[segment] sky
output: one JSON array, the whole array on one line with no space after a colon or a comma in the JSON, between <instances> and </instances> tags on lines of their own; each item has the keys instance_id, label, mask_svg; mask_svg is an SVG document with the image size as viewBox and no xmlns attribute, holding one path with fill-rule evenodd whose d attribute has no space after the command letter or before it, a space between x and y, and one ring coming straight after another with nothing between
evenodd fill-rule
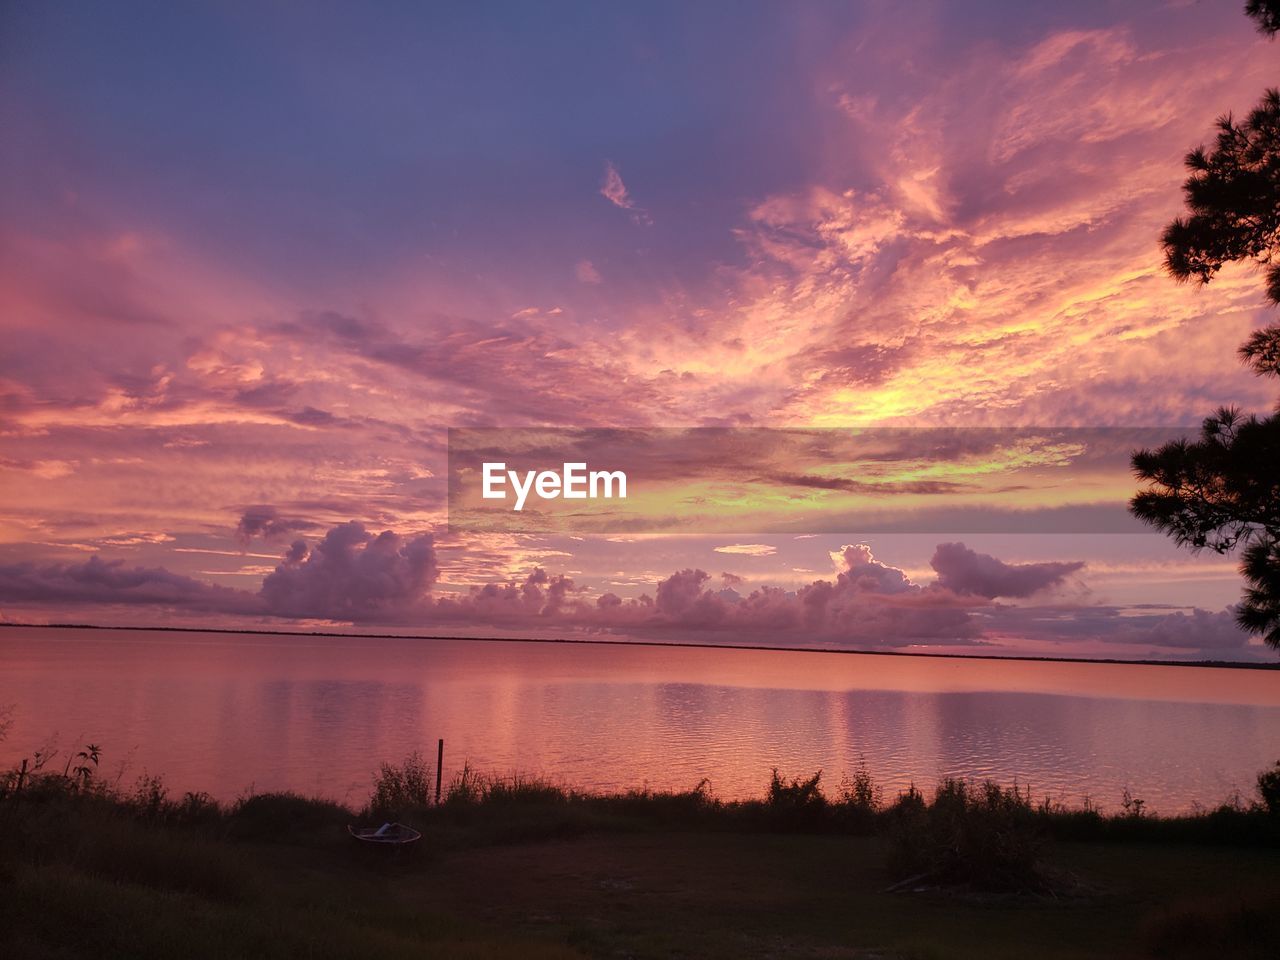
<instances>
[{"instance_id":1,"label":"sky","mask_svg":"<svg viewBox=\"0 0 1280 960\"><path fill-rule=\"evenodd\" d=\"M1124 521L1125 470L1085 491L1060 450L1042 465L1040 507L1083 502L1117 525L1032 533L822 526L817 533L636 530L630 534L450 529L446 445L449 428L1191 428L1221 404L1268 410L1274 393L1235 361L1236 345L1270 316L1256 272L1230 267L1203 289L1176 284L1161 271L1160 228L1180 211L1183 154L1209 138L1221 113L1245 113L1275 79L1277 48L1228 3L692 4L5 4L0 22L0 618L23 621L619 638L1050 656L1275 659L1232 623L1241 585L1232 558L1191 554ZM1027 504L995 489L993 508Z\"/></svg>"}]
</instances>

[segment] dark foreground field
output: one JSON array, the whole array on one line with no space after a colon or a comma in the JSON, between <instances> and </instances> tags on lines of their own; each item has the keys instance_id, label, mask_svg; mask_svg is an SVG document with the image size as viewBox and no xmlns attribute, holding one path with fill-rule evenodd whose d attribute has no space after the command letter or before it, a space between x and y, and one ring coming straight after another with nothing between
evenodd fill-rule
<instances>
[{"instance_id":1,"label":"dark foreground field","mask_svg":"<svg viewBox=\"0 0 1280 960\"><path fill-rule=\"evenodd\" d=\"M804 785L774 782L768 799L754 804L719 804L704 793L587 798L535 783L462 787L442 807L399 811L426 833L417 849L398 855L360 848L344 831L356 814L335 805L287 796L257 796L223 809L194 797L172 802L155 783L128 795L53 776L0 798L0 954L10 958L443 957L814 957L831 958L1280 957L1280 860L1275 819L1259 806L1169 821L1130 814L1108 818L1007 803L1010 794L944 786L930 802L857 805L856 794L829 800ZM395 801L407 783L384 783L381 802Z\"/></svg>"}]
</instances>

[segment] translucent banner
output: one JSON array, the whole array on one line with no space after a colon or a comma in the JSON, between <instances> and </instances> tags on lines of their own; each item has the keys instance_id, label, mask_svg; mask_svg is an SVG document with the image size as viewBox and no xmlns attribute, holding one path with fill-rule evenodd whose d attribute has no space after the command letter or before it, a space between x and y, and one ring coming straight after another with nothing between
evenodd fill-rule
<instances>
[{"instance_id":1,"label":"translucent banner","mask_svg":"<svg viewBox=\"0 0 1280 960\"><path fill-rule=\"evenodd\" d=\"M879 428L845 429L688 428L626 429L461 428L449 430L448 506L450 528L457 531L560 534L921 532L1134 533L1148 529L1128 515L1126 504L1137 488L1129 466L1132 453L1189 434L1189 428Z\"/></svg>"}]
</instances>

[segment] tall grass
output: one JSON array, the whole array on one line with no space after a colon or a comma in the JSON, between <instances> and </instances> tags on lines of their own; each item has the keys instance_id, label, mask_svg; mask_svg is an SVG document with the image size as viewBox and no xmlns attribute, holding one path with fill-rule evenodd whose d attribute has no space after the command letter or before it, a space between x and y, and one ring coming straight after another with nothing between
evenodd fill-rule
<instances>
[{"instance_id":1,"label":"tall grass","mask_svg":"<svg viewBox=\"0 0 1280 960\"><path fill-rule=\"evenodd\" d=\"M383 761L374 782L374 788L368 802L368 809L372 816L380 816L388 820L398 820L416 810L421 810L430 806L432 801L432 771L420 752L413 752L398 766Z\"/></svg>"},{"instance_id":2,"label":"tall grass","mask_svg":"<svg viewBox=\"0 0 1280 960\"><path fill-rule=\"evenodd\" d=\"M558 804L570 801L576 795L570 789L558 783L539 776L519 772L506 775L489 774L478 772L465 762L463 767L451 781L444 801L446 805L457 807L484 804Z\"/></svg>"},{"instance_id":3,"label":"tall grass","mask_svg":"<svg viewBox=\"0 0 1280 960\"><path fill-rule=\"evenodd\" d=\"M507 935L498 939L420 904L408 915L387 896L395 881L386 871L413 869L411 860L361 856L342 828L357 815L340 805L285 793L245 795L230 805L197 793L172 797L161 779L145 775L129 788L78 773L70 766L43 764L36 772L6 777L0 800L0 957L116 958L134 960L241 957L323 960L436 956L567 959L579 954L541 939Z\"/></svg>"},{"instance_id":4,"label":"tall grass","mask_svg":"<svg viewBox=\"0 0 1280 960\"><path fill-rule=\"evenodd\" d=\"M654 791L647 788L609 794L582 792L543 777L518 773L502 775L478 771L466 764L451 779L439 805L434 802L435 771L418 753L379 767L363 810L286 793L253 794L226 806L201 793L172 796L160 778L143 775L128 789L97 777L99 750L87 747L56 766L44 757L19 778L15 770L0 777L0 826L20 807L26 830L33 837L56 834L56 817L74 803L79 816L95 815L105 820L188 828L207 838L291 844L342 842L346 823L397 819L431 834L430 848L549 839L596 831L654 829L876 834L888 840L890 872L895 878L1005 890L1035 890L1044 887L1041 857L1049 840L1218 843L1280 847L1280 817L1277 813L1280 765L1258 777L1259 802L1247 803L1239 798L1213 809L1176 817L1158 817L1126 793L1119 810L1106 815L1091 803L1072 808L1045 800L1036 803L1026 788L946 778L927 795L913 785L886 803L883 791L863 765L826 794L821 771L799 777L772 770L760 800L719 800L706 780L685 791ZM124 855L123 827L105 826L100 849ZM8 846L38 855L42 839ZM145 871L146 843L139 842L138 862ZM217 886L220 868L213 867L208 882ZM106 872L105 859L92 868Z\"/></svg>"},{"instance_id":5,"label":"tall grass","mask_svg":"<svg viewBox=\"0 0 1280 960\"><path fill-rule=\"evenodd\" d=\"M892 864L898 874L916 881L946 884L965 884L988 890L1031 892L1046 888L1046 881L1039 867L1046 825L1032 805L1030 793L1015 785L1007 789L991 781L979 784L949 777L937 785L932 802L927 805L914 789L903 795L890 811L889 834L892 844Z\"/></svg>"}]
</instances>

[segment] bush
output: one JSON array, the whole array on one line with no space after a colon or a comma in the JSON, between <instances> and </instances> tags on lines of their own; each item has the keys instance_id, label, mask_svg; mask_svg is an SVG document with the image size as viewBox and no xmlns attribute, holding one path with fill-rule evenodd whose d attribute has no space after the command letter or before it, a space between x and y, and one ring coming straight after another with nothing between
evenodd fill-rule
<instances>
[{"instance_id":1,"label":"bush","mask_svg":"<svg viewBox=\"0 0 1280 960\"><path fill-rule=\"evenodd\" d=\"M184 792L183 799L170 807L170 817L174 822L191 825L217 822L222 814L221 808L215 799L205 792L189 792Z\"/></svg>"},{"instance_id":2,"label":"bush","mask_svg":"<svg viewBox=\"0 0 1280 960\"><path fill-rule=\"evenodd\" d=\"M1280 760L1272 768L1260 773L1257 778L1257 788L1265 808L1271 815L1280 817Z\"/></svg>"},{"instance_id":3,"label":"bush","mask_svg":"<svg viewBox=\"0 0 1280 960\"><path fill-rule=\"evenodd\" d=\"M419 752L414 751L398 766L382 762L369 799L368 808L371 815L389 820L401 819L412 811L424 809L432 805L433 770Z\"/></svg>"},{"instance_id":4,"label":"bush","mask_svg":"<svg viewBox=\"0 0 1280 960\"><path fill-rule=\"evenodd\" d=\"M144 819L161 820L169 807L168 792L161 777L143 774L136 782L133 793L125 800L133 812Z\"/></svg>"},{"instance_id":5,"label":"bush","mask_svg":"<svg viewBox=\"0 0 1280 960\"><path fill-rule=\"evenodd\" d=\"M898 795L894 802L887 811L891 820L896 821L912 817L923 813L927 806L926 802L920 790L912 782L907 789Z\"/></svg>"},{"instance_id":6,"label":"bush","mask_svg":"<svg viewBox=\"0 0 1280 960\"><path fill-rule=\"evenodd\" d=\"M855 832L869 832L874 828L881 806L881 790L864 767L860 767L853 777L845 777L841 782L835 806L839 821L847 828Z\"/></svg>"},{"instance_id":7,"label":"bush","mask_svg":"<svg viewBox=\"0 0 1280 960\"><path fill-rule=\"evenodd\" d=\"M932 803L927 805L914 787L900 797L890 811L890 836L893 850L892 864L902 875L944 884L967 884L984 890L1021 892L1041 889L1045 885L1038 868L1041 839L1029 793L1020 791L1018 787L1006 788L989 781L977 786L960 779L946 778L937 786Z\"/></svg>"},{"instance_id":8,"label":"bush","mask_svg":"<svg viewBox=\"0 0 1280 960\"><path fill-rule=\"evenodd\" d=\"M144 774L138 778L131 794L119 797L119 801L135 818L152 822L169 822L188 825L208 824L218 821L222 814L221 806L208 794L203 792L186 792L180 801L169 800L168 790L161 777Z\"/></svg>"},{"instance_id":9,"label":"bush","mask_svg":"<svg viewBox=\"0 0 1280 960\"><path fill-rule=\"evenodd\" d=\"M779 775L778 768L773 768L766 803L769 819L774 826L786 829L810 829L821 824L827 811L827 801L820 787L822 771L818 771L807 779L796 778L786 781Z\"/></svg>"}]
</instances>

